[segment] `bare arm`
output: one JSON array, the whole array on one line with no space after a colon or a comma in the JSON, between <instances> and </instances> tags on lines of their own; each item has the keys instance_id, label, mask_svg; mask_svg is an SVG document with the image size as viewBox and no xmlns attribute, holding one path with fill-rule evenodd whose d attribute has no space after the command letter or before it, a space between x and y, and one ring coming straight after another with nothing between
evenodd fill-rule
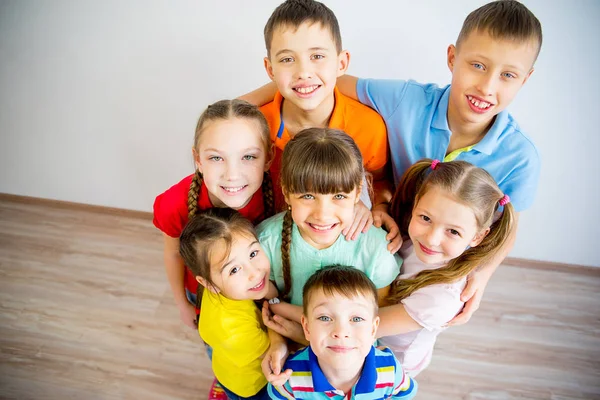
<instances>
[{"instance_id":1,"label":"bare arm","mask_svg":"<svg viewBox=\"0 0 600 400\"><path fill-rule=\"evenodd\" d=\"M271 311L275 314L285 318L292 321L300 323L303 311L302 307L298 306L285 302L281 302L278 304L270 304L269 307Z\"/></svg>"},{"instance_id":2,"label":"bare arm","mask_svg":"<svg viewBox=\"0 0 600 400\"><path fill-rule=\"evenodd\" d=\"M243 95L237 98L243 100L244 100L252 104L259 106L265 105L273 100L277 91L277 87L274 82L269 82L261 87Z\"/></svg>"},{"instance_id":3,"label":"bare arm","mask_svg":"<svg viewBox=\"0 0 600 400\"><path fill-rule=\"evenodd\" d=\"M350 75L343 75L337 78L336 85L338 89L343 94L359 102L357 91L356 89L358 78Z\"/></svg>"},{"instance_id":4,"label":"bare arm","mask_svg":"<svg viewBox=\"0 0 600 400\"><path fill-rule=\"evenodd\" d=\"M164 234L164 261L166 274L172 291L174 296L175 302L179 310L182 321L187 325L196 329L195 321L196 317L195 307L189 303L186 296L184 283L185 273L185 264L179 253L179 239Z\"/></svg>"},{"instance_id":5,"label":"bare arm","mask_svg":"<svg viewBox=\"0 0 600 400\"><path fill-rule=\"evenodd\" d=\"M417 323L406 311L402 304L398 304L385 307L379 309L380 324L377 333L377 337L389 336L401 334L410 332L422 329L422 326Z\"/></svg>"},{"instance_id":6,"label":"bare arm","mask_svg":"<svg viewBox=\"0 0 600 400\"><path fill-rule=\"evenodd\" d=\"M448 325L460 325L468 322L479 306L487 285L491 277L512 249L516 240L516 235L518 227L519 213L515 213L515 217L514 226L507 240L504 245L492 260L475 271L471 273L468 277L467 285L461 294L461 301L465 301L465 305L462 311L450 321Z\"/></svg>"}]
</instances>

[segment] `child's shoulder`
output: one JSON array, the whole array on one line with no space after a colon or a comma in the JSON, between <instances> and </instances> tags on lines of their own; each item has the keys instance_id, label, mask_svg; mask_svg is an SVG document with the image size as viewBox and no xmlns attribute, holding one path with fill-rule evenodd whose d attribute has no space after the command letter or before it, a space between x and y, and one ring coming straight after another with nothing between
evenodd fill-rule
<instances>
[{"instance_id":1,"label":"child's shoulder","mask_svg":"<svg viewBox=\"0 0 600 400\"><path fill-rule=\"evenodd\" d=\"M284 211L262 221L256 228L257 233L260 238L267 237L275 234L280 236L283 224L283 220L286 212Z\"/></svg>"},{"instance_id":2,"label":"child's shoulder","mask_svg":"<svg viewBox=\"0 0 600 400\"><path fill-rule=\"evenodd\" d=\"M178 237L184 225L187 221L188 208L187 203L189 190L193 174L184 178L179 182L171 187L161 194L156 197L153 206L154 219L153 220L155 226L168 235L172 237Z\"/></svg>"}]
</instances>

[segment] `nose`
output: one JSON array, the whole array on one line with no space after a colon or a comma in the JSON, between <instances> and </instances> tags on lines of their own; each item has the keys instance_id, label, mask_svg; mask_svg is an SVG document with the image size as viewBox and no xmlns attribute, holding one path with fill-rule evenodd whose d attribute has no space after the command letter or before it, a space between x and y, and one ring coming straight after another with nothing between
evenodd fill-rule
<instances>
[{"instance_id":1,"label":"nose","mask_svg":"<svg viewBox=\"0 0 600 400\"><path fill-rule=\"evenodd\" d=\"M317 218L322 221L326 220L332 213L332 205L331 201L326 200L322 200L317 203L317 207L314 213Z\"/></svg>"},{"instance_id":2,"label":"nose","mask_svg":"<svg viewBox=\"0 0 600 400\"><path fill-rule=\"evenodd\" d=\"M233 181L240 177L241 173L241 169L239 164L234 160L228 160L226 164L225 177L228 181Z\"/></svg>"},{"instance_id":3,"label":"nose","mask_svg":"<svg viewBox=\"0 0 600 400\"><path fill-rule=\"evenodd\" d=\"M308 79L312 78L312 74L313 74L311 66L310 60L300 59L296 61L296 69L295 74L297 79Z\"/></svg>"},{"instance_id":4,"label":"nose","mask_svg":"<svg viewBox=\"0 0 600 400\"><path fill-rule=\"evenodd\" d=\"M478 83L477 88L483 96L489 96L493 95L496 87L497 81L495 74L490 72L485 74Z\"/></svg>"},{"instance_id":5,"label":"nose","mask_svg":"<svg viewBox=\"0 0 600 400\"><path fill-rule=\"evenodd\" d=\"M441 229L433 228L431 228L428 232L426 236L428 243L429 246L439 246L441 242L441 240L443 233Z\"/></svg>"},{"instance_id":6,"label":"nose","mask_svg":"<svg viewBox=\"0 0 600 400\"><path fill-rule=\"evenodd\" d=\"M334 338L339 339L349 338L349 327L347 321L343 320L337 319L335 323L332 335Z\"/></svg>"}]
</instances>

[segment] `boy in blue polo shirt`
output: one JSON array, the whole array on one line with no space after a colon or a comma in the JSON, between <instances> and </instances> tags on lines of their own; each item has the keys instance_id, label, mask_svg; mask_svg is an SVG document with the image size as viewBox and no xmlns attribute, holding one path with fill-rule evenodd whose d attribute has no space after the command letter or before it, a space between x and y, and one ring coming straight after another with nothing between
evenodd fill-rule
<instances>
[{"instance_id":1,"label":"boy in blue polo shirt","mask_svg":"<svg viewBox=\"0 0 600 400\"><path fill-rule=\"evenodd\" d=\"M507 194L517 213L525 210L532 205L540 174L540 159L535 145L521 130L506 108L531 75L542 44L542 33L540 21L522 4L513 0L499 0L485 5L470 13L463 24L455 46L450 44L447 54L447 63L452 75L451 85L441 88L433 84L420 84L413 81L362 79L347 76L338 81L338 88L345 94L355 98L377 110L386 122L395 184L412 164L423 158L439 159L444 161L463 160L485 169L492 175L503 192ZM465 309L450 324L465 323L478 307L489 278L513 247L517 228L516 222L511 237L497 258L471 276L460 299L466 302Z\"/></svg>"},{"instance_id":2,"label":"boy in blue polo shirt","mask_svg":"<svg viewBox=\"0 0 600 400\"><path fill-rule=\"evenodd\" d=\"M340 399L412 399L417 393L417 384L404 371L392 352L386 348L378 349L372 346L379 323L377 293L375 286L363 272L350 267L335 266L322 268L310 277L303 288L303 309L302 324L306 338L311 345L289 357L285 364L284 370L289 368L293 371L291 377L284 385L279 387L268 385L268 392L271 399L288 400L299 398L306 400L317 399L335 400Z\"/></svg>"}]
</instances>

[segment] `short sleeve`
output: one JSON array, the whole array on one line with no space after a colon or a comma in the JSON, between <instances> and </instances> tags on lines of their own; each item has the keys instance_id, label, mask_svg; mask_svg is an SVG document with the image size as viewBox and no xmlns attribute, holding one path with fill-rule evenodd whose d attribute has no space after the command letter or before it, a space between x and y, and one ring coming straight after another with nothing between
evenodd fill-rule
<instances>
[{"instance_id":1,"label":"short sleeve","mask_svg":"<svg viewBox=\"0 0 600 400\"><path fill-rule=\"evenodd\" d=\"M376 110L384 119L387 119L394 113L401 102L406 91L407 81L401 80L362 79L358 79L356 88L359 101L364 104Z\"/></svg>"},{"instance_id":2,"label":"short sleeve","mask_svg":"<svg viewBox=\"0 0 600 400\"><path fill-rule=\"evenodd\" d=\"M530 208L533 203L537 190L540 174L541 164L539 155L534 147L528 154L524 156L524 164L516 168L499 185L502 191L509 196L515 211L520 212Z\"/></svg>"},{"instance_id":3,"label":"short sleeve","mask_svg":"<svg viewBox=\"0 0 600 400\"><path fill-rule=\"evenodd\" d=\"M238 367L243 367L258 359L269 347L269 339L267 334L262 328L258 319L258 315L253 316L247 315L240 315L240 313L236 313L230 317L225 317L221 322L227 335L220 345L222 351L220 354L227 358L232 364Z\"/></svg>"},{"instance_id":4,"label":"short sleeve","mask_svg":"<svg viewBox=\"0 0 600 400\"><path fill-rule=\"evenodd\" d=\"M278 273L281 269L281 234L283 213L274 216L260 223L256 228L259 241L263 250L269 259L271 265L270 276L269 280L276 282ZM277 288L280 290L283 288L279 287Z\"/></svg>"},{"instance_id":5,"label":"short sleeve","mask_svg":"<svg viewBox=\"0 0 600 400\"><path fill-rule=\"evenodd\" d=\"M418 390L418 386L416 381L409 376L404 370L399 362L394 355L395 368L394 387L393 386L392 398L406 400L411 399L415 397ZM387 349L383 351L389 351L391 354L391 350Z\"/></svg>"},{"instance_id":6,"label":"short sleeve","mask_svg":"<svg viewBox=\"0 0 600 400\"><path fill-rule=\"evenodd\" d=\"M268 394L271 399L280 400L291 400L295 399L295 397L289 381L284 384L284 385L280 387L276 387L269 383L267 388Z\"/></svg>"},{"instance_id":7,"label":"short sleeve","mask_svg":"<svg viewBox=\"0 0 600 400\"><path fill-rule=\"evenodd\" d=\"M440 329L455 316L462 308L464 303L460 301L460 295L464 285L450 284L436 284L427 286L416 291L406 298L401 301L406 311L415 321L428 330Z\"/></svg>"},{"instance_id":8,"label":"short sleeve","mask_svg":"<svg viewBox=\"0 0 600 400\"><path fill-rule=\"evenodd\" d=\"M163 193L156 197L153 207L153 224L160 230L167 235L174 238L179 238L180 235L188 220L187 195L191 178L188 177L177 184L173 186Z\"/></svg>"},{"instance_id":9,"label":"short sleeve","mask_svg":"<svg viewBox=\"0 0 600 400\"><path fill-rule=\"evenodd\" d=\"M399 255L390 253L387 249L388 242L385 237L387 232L380 228L371 227L365 235L369 235L369 240L365 247L370 250L367 255L363 253L364 261L368 266L365 271L378 289L384 288L392 283L400 273L400 267L402 264L402 260Z\"/></svg>"}]
</instances>

